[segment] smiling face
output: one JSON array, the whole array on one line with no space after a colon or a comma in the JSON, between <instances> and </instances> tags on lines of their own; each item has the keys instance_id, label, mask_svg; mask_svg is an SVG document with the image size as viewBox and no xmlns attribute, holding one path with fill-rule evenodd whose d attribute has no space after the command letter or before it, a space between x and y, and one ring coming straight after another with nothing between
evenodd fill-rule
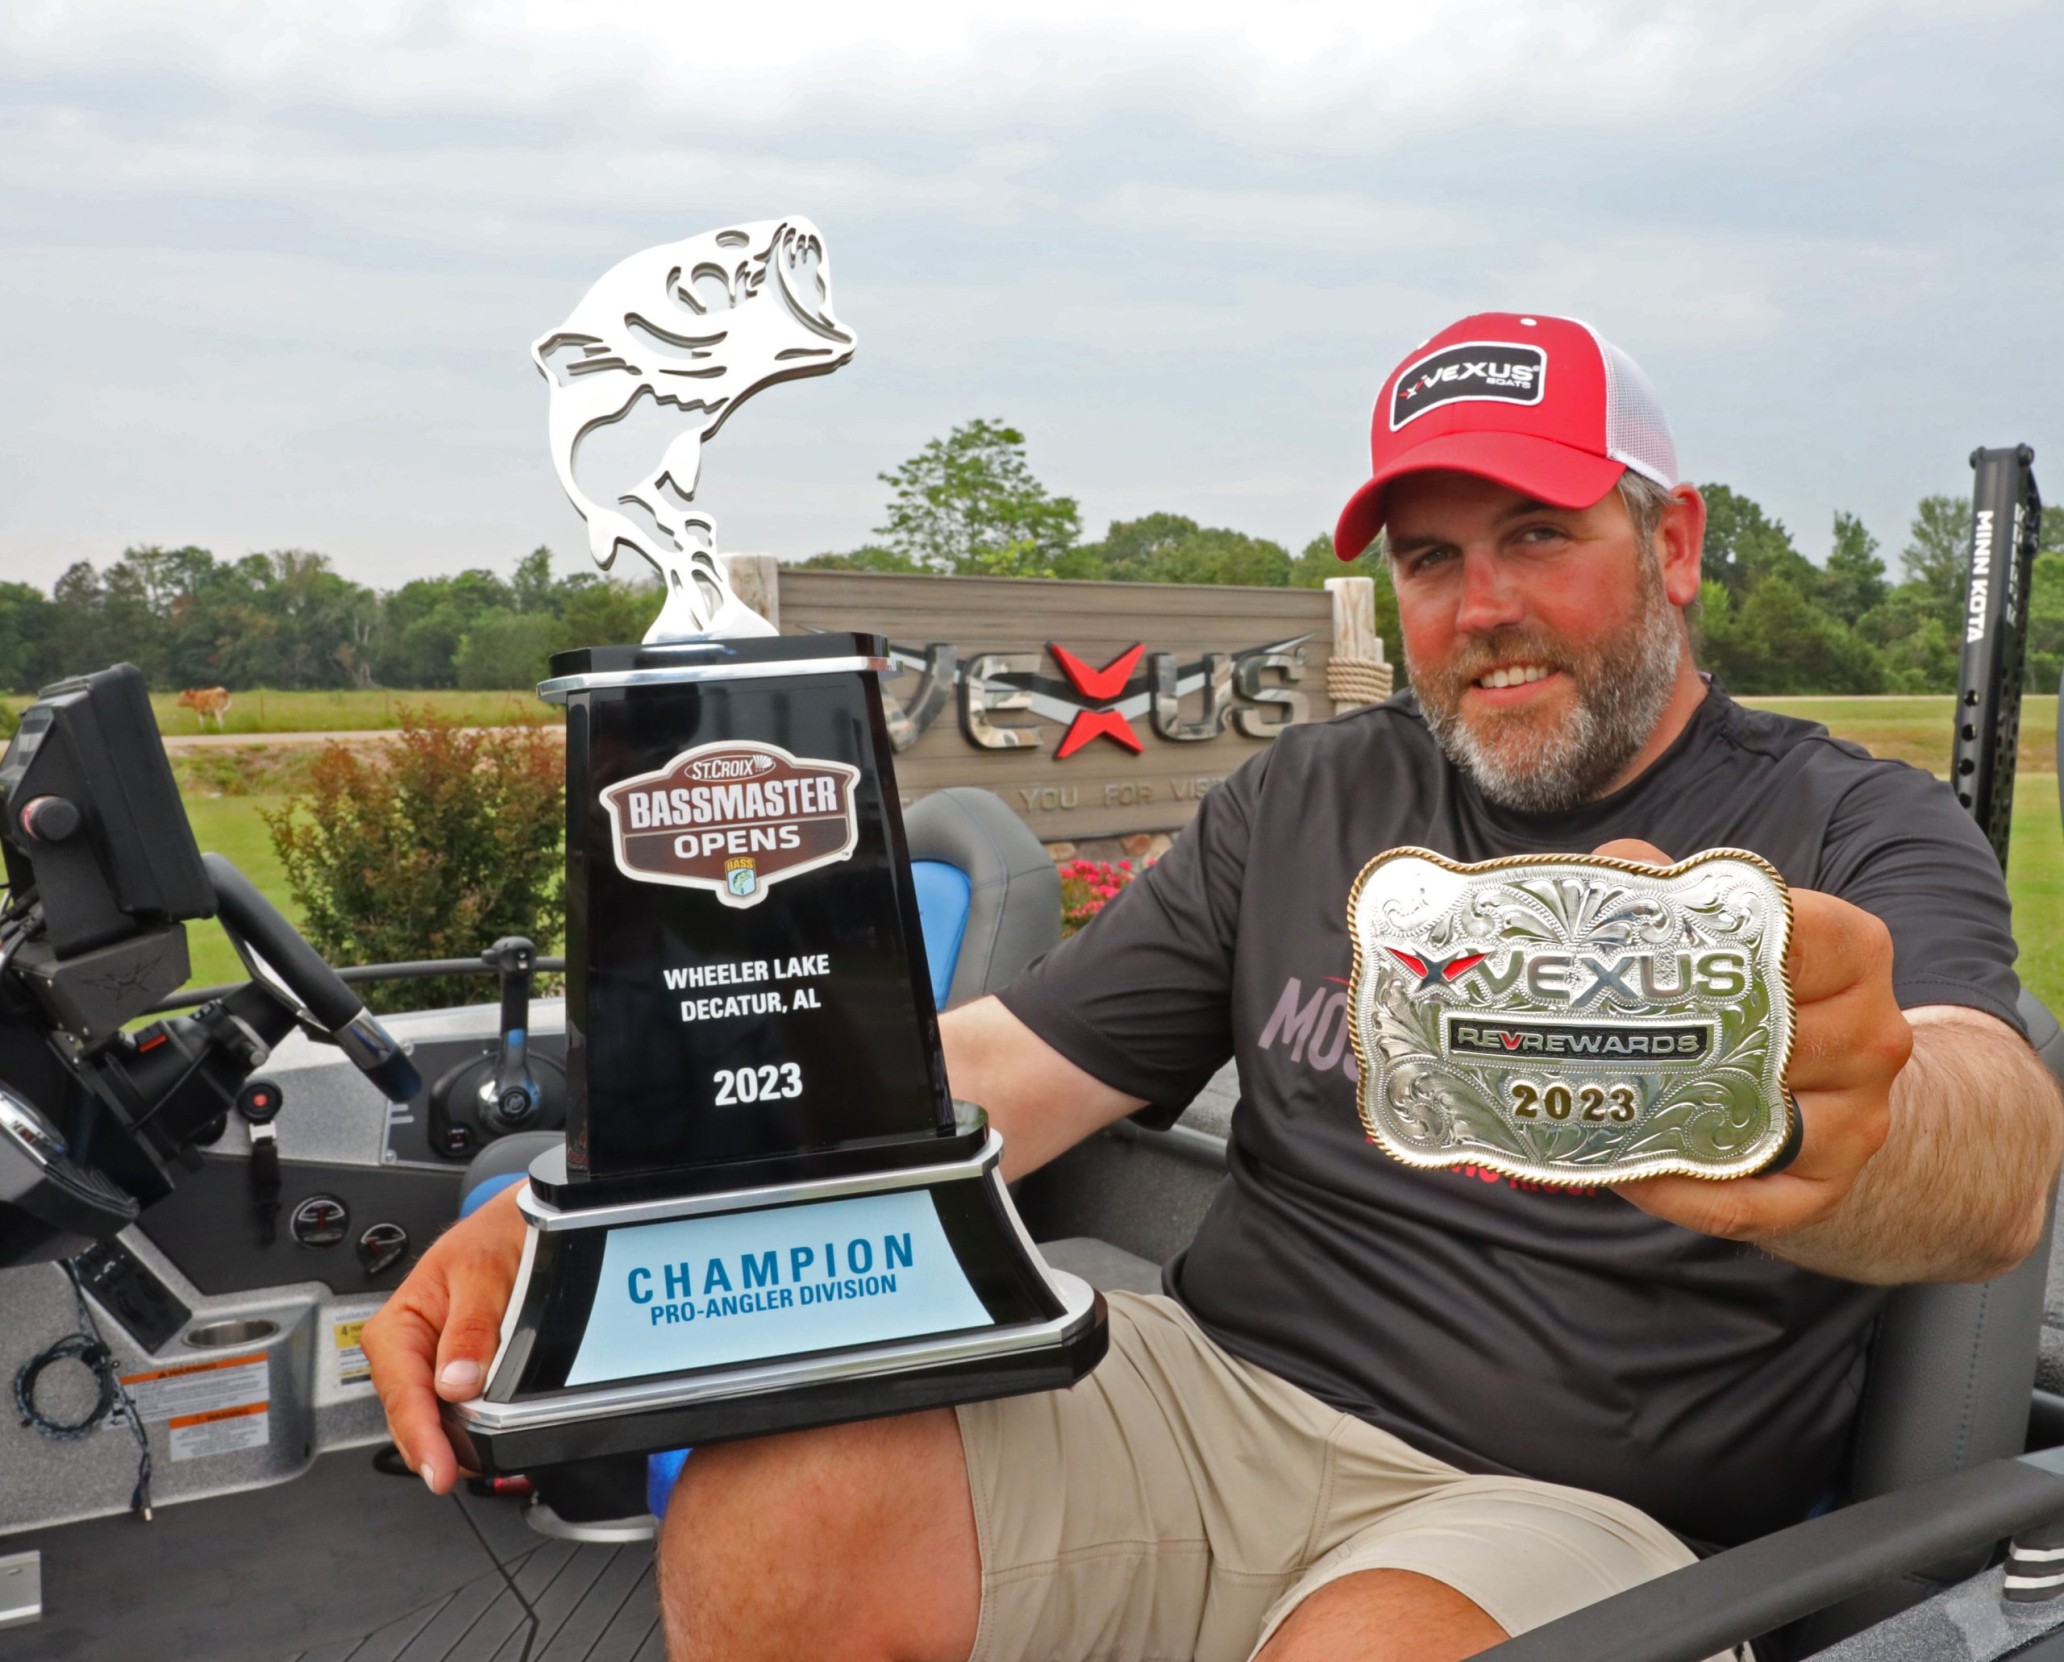
<instances>
[{"instance_id":1,"label":"smiling face","mask_svg":"<svg viewBox=\"0 0 2064 1662\"><path fill-rule=\"evenodd\" d=\"M1679 610L1696 597L1704 505L1688 486L1674 493L1647 548L1618 489L1580 510L1547 506L1482 477L1445 470L1406 474L1387 488L1383 504L1407 662L1415 694L1444 750L1494 802L1529 813L1564 812L1629 782L1676 738L1703 696Z\"/></svg>"}]
</instances>

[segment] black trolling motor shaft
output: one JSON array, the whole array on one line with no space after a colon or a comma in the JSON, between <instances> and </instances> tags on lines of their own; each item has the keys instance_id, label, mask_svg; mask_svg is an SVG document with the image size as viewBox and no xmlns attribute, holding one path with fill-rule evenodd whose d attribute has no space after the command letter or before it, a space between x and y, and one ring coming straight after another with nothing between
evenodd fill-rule
<instances>
[{"instance_id":1,"label":"black trolling motor shaft","mask_svg":"<svg viewBox=\"0 0 2064 1662\"><path fill-rule=\"evenodd\" d=\"M2022 702L2032 574L2043 508L2032 469L2033 448L2024 445L1973 451L1973 503L1951 778L1959 801L1979 820L2004 871L2007 866Z\"/></svg>"}]
</instances>

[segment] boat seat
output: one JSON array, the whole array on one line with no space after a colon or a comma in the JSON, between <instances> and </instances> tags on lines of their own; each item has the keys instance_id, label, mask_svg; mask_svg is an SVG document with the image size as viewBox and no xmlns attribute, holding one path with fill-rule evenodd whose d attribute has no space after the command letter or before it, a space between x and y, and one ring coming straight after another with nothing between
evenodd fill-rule
<instances>
[{"instance_id":1,"label":"boat seat","mask_svg":"<svg viewBox=\"0 0 2064 1662\"><path fill-rule=\"evenodd\" d=\"M1095 1237L1080 1236L1039 1243L1039 1250L1052 1268L1076 1275L1102 1292L1120 1291L1143 1294L1160 1293L1162 1286L1161 1265Z\"/></svg>"},{"instance_id":2,"label":"boat seat","mask_svg":"<svg viewBox=\"0 0 2064 1662\"><path fill-rule=\"evenodd\" d=\"M937 1008L947 1010L1007 985L1060 940L1061 887L1058 870L1046 849L1000 797L975 787L953 787L925 795L905 811L905 828L919 904L921 925Z\"/></svg>"},{"instance_id":3,"label":"boat seat","mask_svg":"<svg viewBox=\"0 0 2064 1662\"><path fill-rule=\"evenodd\" d=\"M1841 1505L1854 1504L2022 1452L2029 1442L2031 1397L2038 1380L2038 1352L2064 1346L2064 1337L2053 1328L2064 1287L2044 1288L2058 1258L2055 1193L2042 1245L2021 1265L1990 1282L1904 1285L1891 1292L1873 1335ZM1983 1549L1912 1574L1878 1582L1800 1624L1787 1654L1807 1655L1887 1618L1984 1567ZM2024 988L2018 1005L2032 1045L2053 1075L2064 1083L2064 1033L2050 1011Z\"/></svg>"}]
</instances>

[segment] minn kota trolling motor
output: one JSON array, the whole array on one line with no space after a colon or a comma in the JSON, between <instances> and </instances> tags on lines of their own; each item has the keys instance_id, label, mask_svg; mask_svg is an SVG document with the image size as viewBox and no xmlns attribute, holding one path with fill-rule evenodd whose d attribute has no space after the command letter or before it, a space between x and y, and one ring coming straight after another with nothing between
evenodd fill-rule
<instances>
[{"instance_id":1,"label":"minn kota trolling motor","mask_svg":"<svg viewBox=\"0 0 2064 1662\"><path fill-rule=\"evenodd\" d=\"M881 637L847 632L783 638L730 592L708 517L685 510L704 438L745 398L773 381L829 372L850 359L854 338L834 320L822 238L804 219L741 225L637 254L610 270L533 354L550 383L553 456L604 566L626 545L652 559L667 583L666 605L645 643L557 654L540 695L567 705L567 1137L530 1166L522 1266L483 1395L445 1411L468 1462L487 1474L746 1436L1073 1384L1101 1359L1108 1339L1102 1299L1082 1281L1047 1268L1019 1222L998 1170L1002 1144L980 1110L948 1094L877 677L888 665ZM596 501L575 479L576 447L649 393L685 422L647 476Z\"/></svg>"}]
</instances>

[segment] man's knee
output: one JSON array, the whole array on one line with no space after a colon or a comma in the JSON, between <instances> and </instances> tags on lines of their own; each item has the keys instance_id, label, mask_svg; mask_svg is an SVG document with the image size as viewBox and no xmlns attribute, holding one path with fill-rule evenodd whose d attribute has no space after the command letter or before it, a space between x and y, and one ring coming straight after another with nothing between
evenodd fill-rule
<instances>
[{"instance_id":1,"label":"man's knee","mask_svg":"<svg viewBox=\"0 0 2064 1662\"><path fill-rule=\"evenodd\" d=\"M931 1657L960 1662L972 1645L981 1600L979 1557L956 1420L948 1409L890 1419L833 1427L699 1450L687 1462L669 1506L659 1555L670 1654L680 1662L715 1656Z\"/></svg>"},{"instance_id":2,"label":"man's knee","mask_svg":"<svg viewBox=\"0 0 2064 1662\"><path fill-rule=\"evenodd\" d=\"M1351 1655L1375 1662L1446 1662L1475 1655L1509 1636L1482 1608L1442 1581L1403 1570L1376 1569L1343 1576L1318 1588L1282 1621L1256 1662L1302 1662Z\"/></svg>"}]
</instances>

